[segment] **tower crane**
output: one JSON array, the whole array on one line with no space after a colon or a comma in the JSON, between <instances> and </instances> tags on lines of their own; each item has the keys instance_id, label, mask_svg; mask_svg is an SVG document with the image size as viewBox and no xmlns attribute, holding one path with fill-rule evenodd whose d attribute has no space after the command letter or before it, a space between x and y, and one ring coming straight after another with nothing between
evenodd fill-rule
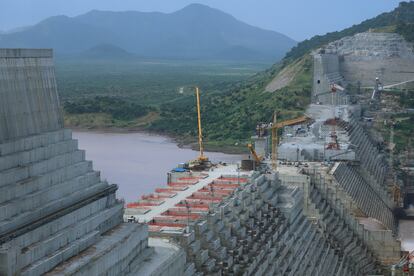
<instances>
[{"instance_id":1,"label":"tower crane","mask_svg":"<svg viewBox=\"0 0 414 276\"><path fill-rule=\"evenodd\" d=\"M272 167L275 171L277 168L277 157L278 137L278 129L288 126L304 123L310 120L311 119L310 117L306 115L298 117L298 118L287 120L281 122L277 122L277 113L275 112L273 116L273 123L270 127L270 128L272 132Z\"/></svg>"}]
</instances>

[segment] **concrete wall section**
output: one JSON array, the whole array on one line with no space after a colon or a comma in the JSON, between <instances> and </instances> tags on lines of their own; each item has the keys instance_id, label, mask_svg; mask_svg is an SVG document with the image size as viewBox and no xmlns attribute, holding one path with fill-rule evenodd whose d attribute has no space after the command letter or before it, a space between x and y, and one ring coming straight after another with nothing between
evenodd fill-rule
<instances>
[{"instance_id":1,"label":"concrete wall section","mask_svg":"<svg viewBox=\"0 0 414 276\"><path fill-rule=\"evenodd\" d=\"M359 83L363 86L375 86L375 77L379 77L384 85L389 85L410 80L414 80L414 57L413 44L405 41L403 37L395 33L376 33L366 32L347 37L331 43L326 48L324 52L341 56L340 71L346 81L355 85Z\"/></svg>"},{"instance_id":2,"label":"concrete wall section","mask_svg":"<svg viewBox=\"0 0 414 276\"><path fill-rule=\"evenodd\" d=\"M21 275L34 276L47 274L86 275L125 275L137 269L154 252L148 246L148 234L145 226L137 224L122 224L123 202L117 200L115 194L117 187L101 180L99 172L93 171L91 162L85 160L85 152L78 149L78 142L72 139L71 131L63 129L63 120L58 98L51 50L0 49L0 253L0 275Z\"/></svg>"},{"instance_id":3,"label":"concrete wall section","mask_svg":"<svg viewBox=\"0 0 414 276\"><path fill-rule=\"evenodd\" d=\"M331 91L331 84L335 83L340 85L344 85L344 80L340 72L339 61L339 57L335 54L314 54L313 85L313 91L312 95L314 100L325 103L325 104L330 102L324 102L324 98L326 101L331 100L331 96L329 92ZM321 98L321 94L325 96ZM326 96L327 92L329 94Z\"/></svg>"},{"instance_id":4,"label":"concrete wall section","mask_svg":"<svg viewBox=\"0 0 414 276\"><path fill-rule=\"evenodd\" d=\"M54 67L51 52L50 50L1 50L0 56L0 143L10 140L44 132L56 130L63 127L63 119L58 97L57 92Z\"/></svg>"},{"instance_id":5,"label":"concrete wall section","mask_svg":"<svg viewBox=\"0 0 414 276\"><path fill-rule=\"evenodd\" d=\"M395 231L395 225L393 212L371 186L367 183L364 180L353 167L344 163L340 163L336 169L334 175L339 184L342 186L358 205L361 210L368 216L376 219L383 223L386 228Z\"/></svg>"}]
</instances>

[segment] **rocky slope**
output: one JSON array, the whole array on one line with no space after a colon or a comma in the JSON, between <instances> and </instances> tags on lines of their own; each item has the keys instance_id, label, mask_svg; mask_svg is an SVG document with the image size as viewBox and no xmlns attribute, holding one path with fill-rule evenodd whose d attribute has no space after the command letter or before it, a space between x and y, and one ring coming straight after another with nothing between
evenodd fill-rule
<instances>
[{"instance_id":1,"label":"rocky slope","mask_svg":"<svg viewBox=\"0 0 414 276\"><path fill-rule=\"evenodd\" d=\"M386 85L402 82L409 80L414 80L414 45L406 41L401 35L394 33L387 33L366 32L346 37L328 44L323 50L326 53L337 54L340 58L340 72L344 77L347 82L356 85L359 81L362 86L374 86L376 76Z\"/></svg>"}]
</instances>

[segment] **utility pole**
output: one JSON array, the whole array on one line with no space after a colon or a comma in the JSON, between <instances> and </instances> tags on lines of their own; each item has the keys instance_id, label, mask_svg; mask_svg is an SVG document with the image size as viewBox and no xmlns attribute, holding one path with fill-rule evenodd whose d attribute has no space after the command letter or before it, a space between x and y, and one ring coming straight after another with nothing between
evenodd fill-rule
<instances>
[{"instance_id":1,"label":"utility pole","mask_svg":"<svg viewBox=\"0 0 414 276\"><path fill-rule=\"evenodd\" d=\"M186 232L189 233L190 233L190 209L189 204L187 200L185 200L185 203L187 211L187 223Z\"/></svg>"}]
</instances>

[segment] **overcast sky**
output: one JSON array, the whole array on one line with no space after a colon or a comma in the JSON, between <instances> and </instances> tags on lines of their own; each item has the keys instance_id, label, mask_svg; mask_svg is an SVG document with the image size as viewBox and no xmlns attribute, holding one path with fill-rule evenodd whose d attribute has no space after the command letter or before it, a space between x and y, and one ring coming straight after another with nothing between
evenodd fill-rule
<instances>
[{"instance_id":1,"label":"overcast sky","mask_svg":"<svg viewBox=\"0 0 414 276\"><path fill-rule=\"evenodd\" d=\"M59 0L0 0L0 30L7 30L18 27L32 25L50 16L57 15L64 15L73 16L81 14L93 9L118 11L127 10L171 12L178 10L191 3L201 3L224 11L249 24L283 33L297 40L301 40L312 37L314 35L342 29L384 12L390 11L397 6L400 1L396 0L192 0Z\"/></svg>"}]
</instances>

